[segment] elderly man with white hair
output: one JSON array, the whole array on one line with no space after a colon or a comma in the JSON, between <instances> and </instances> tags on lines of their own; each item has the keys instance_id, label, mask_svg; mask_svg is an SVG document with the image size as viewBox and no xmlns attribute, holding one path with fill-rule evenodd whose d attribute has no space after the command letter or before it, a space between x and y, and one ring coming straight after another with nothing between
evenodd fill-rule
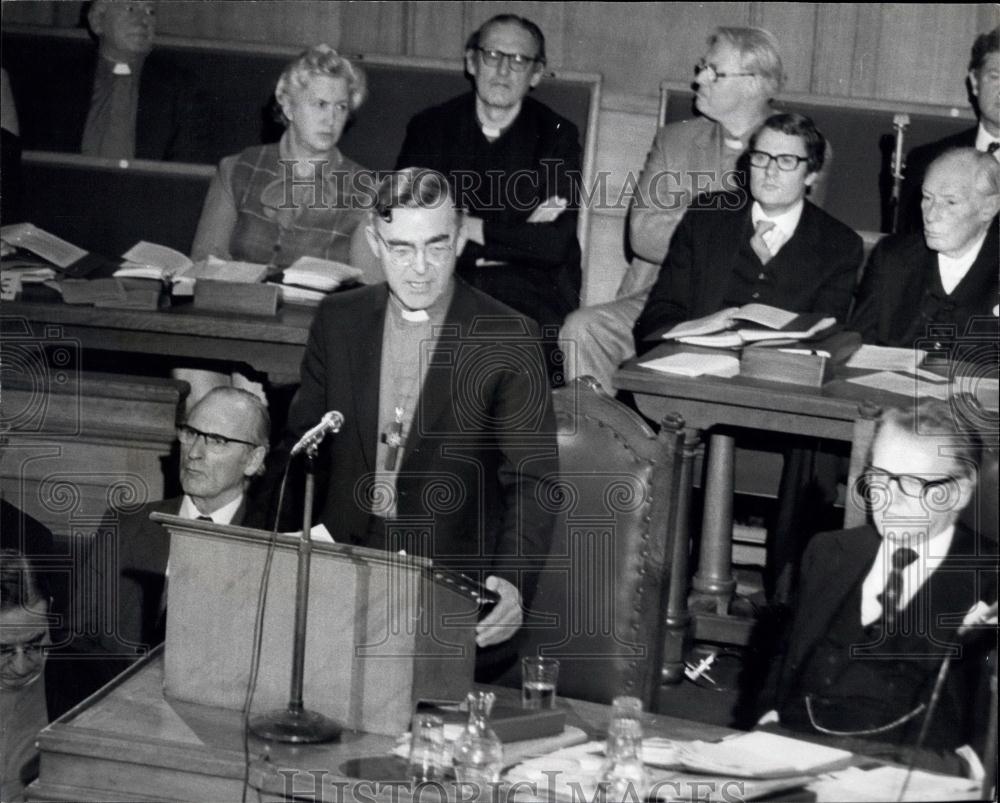
<instances>
[{"instance_id":1,"label":"elderly man with white hair","mask_svg":"<svg viewBox=\"0 0 1000 803\"><path fill-rule=\"evenodd\" d=\"M865 342L886 346L911 347L920 338L942 332L943 325L953 327L955 336L964 336L971 325L981 334L997 332L998 298L998 242L1000 202L1000 165L992 156L970 147L950 150L931 163L922 187L923 232L885 238L872 253L859 288L850 328L860 331Z\"/></svg>"}]
</instances>

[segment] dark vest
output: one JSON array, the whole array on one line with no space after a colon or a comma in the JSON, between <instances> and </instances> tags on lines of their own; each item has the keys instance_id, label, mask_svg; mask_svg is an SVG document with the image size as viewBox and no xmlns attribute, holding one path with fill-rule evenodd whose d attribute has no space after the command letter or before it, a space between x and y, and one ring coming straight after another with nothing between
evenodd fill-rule
<instances>
[{"instance_id":1,"label":"dark vest","mask_svg":"<svg viewBox=\"0 0 1000 803\"><path fill-rule=\"evenodd\" d=\"M820 728L887 743L914 744L922 722L933 684L945 649L925 636L929 629L926 584L893 621L878 620L865 628L860 622L862 576L851 590L831 622L830 629L804 662L794 689L780 713L783 725L804 732L823 732ZM952 747L948 736L954 734L954 721L958 713L946 693L941 700L926 742L927 746Z\"/></svg>"}]
</instances>

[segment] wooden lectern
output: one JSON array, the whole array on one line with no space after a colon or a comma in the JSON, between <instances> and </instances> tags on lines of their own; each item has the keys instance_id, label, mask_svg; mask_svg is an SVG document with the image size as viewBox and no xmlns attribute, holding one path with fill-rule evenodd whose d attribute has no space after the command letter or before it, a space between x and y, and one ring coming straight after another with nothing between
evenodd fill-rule
<instances>
[{"instance_id":1,"label":"wooden lectern","mask_svg":"<svg viewBox=\"0 0 1000 803\"><path fill-rule=\"evenodd\" d=\"M315 542L313 546L303 694L307 707L329 717L347 729L396 735L406 730L417 699L461 700L473 683L475 651L476 604L431 579L430 560L359 547ZM270 533L156 514L152 516L171 532L164 695L182 701L240 710L243 706L251 667L254 624ZM252 712L268 711L287 704L291 667L298 535L277 535L266 598L259 673Z\"/></svg>"}]
</instances>

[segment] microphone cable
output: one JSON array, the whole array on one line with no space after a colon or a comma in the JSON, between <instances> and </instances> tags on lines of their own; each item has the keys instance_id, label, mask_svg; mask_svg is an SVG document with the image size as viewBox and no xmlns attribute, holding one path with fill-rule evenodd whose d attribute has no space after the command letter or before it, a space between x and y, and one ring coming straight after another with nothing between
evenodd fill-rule
<instances>
[{"instance_id":1,"label":"microphone cable","mask_svg":"<svg viewBox=\"0 0 1000 803\"><path fill-rule=\"evenodd\" d=\"M263 621L266 608L269 584L269 578L275 550L280 519L291 462L290 458L286 463L279 489L277 507L274 518L274 523L268 541L265 559L258 590L256 610L254 623L250 670L244 702L241 714L243 760L243 773L241 803L246 803L249 786L250 756L249 737L250 733L249 722L252 704L256 689L259 672L263 633ZM256 793L260 801L260 789Z\"/></svg>"}]
</instances>

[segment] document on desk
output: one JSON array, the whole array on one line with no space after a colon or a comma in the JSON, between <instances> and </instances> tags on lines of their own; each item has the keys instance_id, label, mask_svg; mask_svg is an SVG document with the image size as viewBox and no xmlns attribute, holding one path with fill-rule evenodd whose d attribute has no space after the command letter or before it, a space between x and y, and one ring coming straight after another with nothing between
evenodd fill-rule
<instances>
[{"instance_id":1,"label":"document on desk","mask_svg":"<svg viewBox=\"0 0 1000 803\"><path fill-rule=\"evenodd\" d=\"M848 382L904 396L930 398L945 400L951 396L952 386L946 381L931 381L912 375L908 375L887 371L878 372L848 379ZM935 374L935 380L940 379Z\"/></svg>"},{"instance_id":2,"label":"document on desk","mask_svg":"<svg viewBox=\"0 0 1000 803\"><path fill-rule=\"evenodd\" d=\"M792 776L813 775L846 765L854 755L848 751L763 731L750 731L715 742L695 741L673 743L677 760L686 770L715 774L762 779ZM644 741L644 754L648 763L655 763L654 743L648 750Z\"/></svg>"},{"instance_id":3,"label":"document on desk","mask_svg":"<svg viewBox=\"0 0 1000 803\"><path fill-rule=\"evenodd\" d=\"M639 363L640 366L652 369L657 371L689 377L695 377L703 375L711 375L725 377L731 377L739 374L740 363L737 356L730 354L710 354L702 353L683 352Z\"/></svg>"},{"instance_id":4,"label":"document on desk","mask_svg":"<svg viewBox=\"0 0 1000 803\"><path fill-rule=\"evenodd\" d=\"M65 269L75 262L87 256L88 252L27 222L3 226L0 230L0 238L12 245L30 251L57 266Z\"/></svg>"},{"instance_id":5,"label":"document on desk","mask_svg":"<svg viewBox=\"0 0 1000 803\"><path fill-rule=\"evenodd\" d=\"M863 345L845 362L845 367L877 371L901 371L912 372L921 365L926 357L926 352L919 349L885 347L870 345Z\"/></svg>"},{"instance_id":6,"label":"document on desk","mask_svg":"<svg viewBox=\"0 0 1000 803\"><path fill-rule=\"evenodd\" d=\"M817 803L859 803L871 801L897 801L904 785L907 772L904 768L885 766L867 770L856 767L847 768L824 776L809 784L808 788L816 797ZM915 769L906 785L906 791L902 801L939 801L976 799L980 790L978 782L956 776L939 775Z\"/></svg>"}]
</instances>

